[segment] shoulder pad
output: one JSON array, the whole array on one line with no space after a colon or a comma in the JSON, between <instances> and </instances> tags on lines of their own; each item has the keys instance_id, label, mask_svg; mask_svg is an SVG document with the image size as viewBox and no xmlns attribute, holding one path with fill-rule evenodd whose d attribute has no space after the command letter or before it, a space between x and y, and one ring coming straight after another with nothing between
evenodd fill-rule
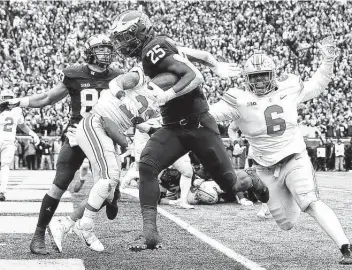
<instances>
[{"instance_id":1,"label":"shoulder pad","mask_svg":"<svg viewBox=\"0 0 352 270\"><path fill-rule=\"evenodd\" d=\"M222 100L223 100L231 105L237 104L237 96L240 91L242 92L244 91L237 88L231 88L226 91L227 92L223 95Z\"/></svg>"},{"instance_id":2,"label":"shoulder pad","mask_svg":"<svg viewBox=\"0 0 352 270\"><path fill-rule=\"evenodd\" d=\"M137 72L139 75L139 81L137 85L136 86L136 87L140 87L140 86L144 85L145 81L145 76L143 70L140 66L136 65L138 66L134 66L130 71L131 72Z\"/></svg>"},{"instance_id":3,"label":"shoulder pad","mask_svg":"<svg viewBox=\"0 0 352 270\"><path fill-rule=\"evenodd\" d=\"M282 74L277 80L277 84L279 88L279 90L282 89L284 89L299 85L302 85L303 88L303 83L300 77L294 74Z\"/></svg>"},{"instance_id":4,"label":"shoulder pad","mask_svg":"<svg viewBox=\"0 0 352 270\"><path fill-rule=\"evenodd\" d=\"M64 69L63 69L62 73L63 73L65 77L74 78L78 77L83 74L87 73L85 67L85 65L79 64L81 65L75 64L77 65L73 65Z\"/></svg>"}]
</instances>

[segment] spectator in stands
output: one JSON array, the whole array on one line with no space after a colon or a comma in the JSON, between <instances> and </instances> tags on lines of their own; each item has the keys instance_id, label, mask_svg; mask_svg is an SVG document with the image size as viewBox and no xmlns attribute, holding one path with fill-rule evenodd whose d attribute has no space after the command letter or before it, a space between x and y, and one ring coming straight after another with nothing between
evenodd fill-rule
<instances>
[{"instance_id":1,"label":"spectator in stands","mask_svg":"<svg viewBox=\"0 0 352 270\"><path fill-rule=\"evenodd\" d=\"M40 138L40 143L37 145L36 150L36 157L35 161L36 163L35 165L36 169L41 169L41 162L43 153L44 145L45 143L44 138Z\"/></svg>"},{"instance_id":2,"label":"spectator in stands","mask_svg":"<svg viewBox=\"0 0 352 270\"><path fill-rule=\"evenodd\" d=\"M27 143L24 148L24 152L25 152L24 156L25 156L28 168L28 170L34 170L36 169L35 164L35 160L36 148L33 139L29 139L27 142Z\"/></svg>"},{"instance_id":3,"label":"spectator in stands","mask_svg":"<svg viewBox=\"0 0 352 270\"><path fill-rule=\"evenodd\" d=\"M345 170L343 168L345 152L344 144L342 144L342 142L339 138L337 141L337 144L335 144L335 171L341 171Z\"/></svg>"},{"instance_id":4,"label":"spectator in stands","mask_svg":"<svg viewBox=\"0 0 352 270\"><path fill-rule=\"evenodd\" d=\"M240 146L239 142L236 139L233 144L233 155L232 160L234 169L240 169L241 165L241 156L243 152L246 148L246 146Z\"/></svg>"},{"instance_id":5,"label":"spectator in stands","mask_svg":"<svg viewBox=\"0 0 352 270\"><path fill-rule=\"evenodd\" d=\"M38 147L42 152L42 156L40 165L40 169L44 170L45 168L45 163L47 163L47 167L48 169L52 169L51 155L52 153L52 147L48 140L49 139L45 139L43 144L42 145L38 145Z\"/></svg>"},{"instance_id":6,"label":"spectator in stands","mask_svg":"<svg viewBox=\"0 0 352 270\"><path fill-rule=\"evenodd\" d=\"M329 139L327 139L326 147L327 165L327 169L330 170L334 170L335 166L335 145L330 137Z\"/></svg>"},{"instance_id":7,"label":"spectator in stands","mask_svg":"<svg viewBox=\"0 0 352 270\"><path fill-rule=\"evenodd\" d=\"M351 169L352 155L352 137L348 145L346 145L345 150L345 170L348 171Z\"/></svg>"},{"instance_id":8,"label":"spectator in stands","mask_svg":"<svg viewBox=\"0 0 352 270\"><path fill-rule=\"evenodd\" d=\"M24 155L23 154L23 151L22 146L18 140L17 138L15 141L15 145L16 149L15 151L14 160L13 164L12 169L17 170L19 169L20 165L20 156Z\"/></svg>"},{"instance_id":9,"label":"spectator in stands","mask_svg":"<svg viewBox=\"0 0 352 270\"><path fill-rule=\"evenodd\" d=\"M327 170L326 163L326 147L323 141L321 140L320 139L319 145L316 149L317 163L317 171L322 170L320 171L325 171Z\"/></svg>"}]
</instances>

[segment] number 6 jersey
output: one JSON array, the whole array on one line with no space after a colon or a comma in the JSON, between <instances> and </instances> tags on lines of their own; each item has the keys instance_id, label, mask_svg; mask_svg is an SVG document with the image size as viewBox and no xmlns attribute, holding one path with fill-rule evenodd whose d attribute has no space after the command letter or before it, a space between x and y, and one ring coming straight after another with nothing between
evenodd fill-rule
<instances>
[{"instance_id":1,"label":"number 6 jersey","mask_svg":"<svg viewBox=\"0 0 352 270\"><path fill-rule=\"evenodd\" d=\"M72 116L69 124L78 124L81 119L90 111L97 102L100 96L101 91L105 89L109 89L109 82L116 77L122 73L122 71L109 68L102 72L97 72L92 70L86 65L74 65L63 70L63 76L62 81L67 88L71 97Z\"/></svg>"},{"instance_id":2,"label":"number 6 jersey","mask_svg":"<svg viewBox=\"0 0 352 270\"><path fill-rule=\"evenodd\" d=\"M249 156L263 166L272 166L289 155L295 153L300 153L307 148L297 122L298 116L297 107L299 103L309 100L319 94L328 85L323 78L321 84L314 75L309 81L303 83L298 76L290 74L283 76L276 81L278 89L264 96L258 96L251 92L233 88L229 89L225 94L220 102L211 105L210 112L217 121L233 120L244 136L247 138L250 145Z\"/></svg>"}]
</instances>

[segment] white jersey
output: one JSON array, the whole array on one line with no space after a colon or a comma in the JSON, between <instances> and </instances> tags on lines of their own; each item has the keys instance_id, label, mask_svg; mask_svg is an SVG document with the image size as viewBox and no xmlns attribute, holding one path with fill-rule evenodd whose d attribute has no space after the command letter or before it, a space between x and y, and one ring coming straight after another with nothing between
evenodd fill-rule
<instances>
[{"instance_id":1,"label":"white jersey","mask_svg":"<svg viewBox=\"0 0 352 270\"><path fill-rule=\"evenodd\" d=\"M0 115L0 142L13 142L15 141L17 125L20 124L24 124L24 118L22 113L22 109L18 107L15 108L11 110L2 112Z\"/></svg>"},{"instance_id":2,"label":"white jersey","mask_svg":"<svg viewBox=\"0 0 352 270\"><path fill-rule=\"evenodd\" d=\"M125 96L119 99L112 94L110 90L104 90L101 95L96 105L93 107L92 112L104 117L106 117L110 119L120 128L121 132L125 132L128 129L134 125L134 121L139 117L142 118L142 121L146 121L151 118L155 117L159 112L159 108L157 103L155 99L143 86L145 81L144 76L142 72L140 72L140 80L138 84L134 89L123 91Z\"/></svg>"},{"instance_id":3,"label":"white jersey","mask_svg":"<svg viewBox=\"0 0 352 270\"><path fill-rule=\"evenodd\" d=\"M306 149L304 140L297 122L298 117L297 108L298 104L314 97L321 93L327 85L330 79L325 73L323 75L319 69L309 81L303 83L298 76L292 74L284 75L277 80L277 85L278 89L264 96L257 96L251 92L233 88L229 89L221 101L210 106L210 112L217 121L233 120L244 136L247 138L250 145L249 152L249 156L262 166L272 166L284 158L294 153L300 153Z\"/></svg>"}]
</instances>

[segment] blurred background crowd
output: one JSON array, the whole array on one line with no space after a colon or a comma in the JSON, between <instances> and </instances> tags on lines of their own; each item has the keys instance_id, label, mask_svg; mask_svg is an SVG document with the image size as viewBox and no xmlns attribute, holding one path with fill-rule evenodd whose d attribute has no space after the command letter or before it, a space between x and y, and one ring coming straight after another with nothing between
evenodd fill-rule
<instances>
[{"instance_id":1,"label":"blurred background crowd","mask_svg":"<svg viewBox=\"0 0 352 270\"><path fill-rule=\"evenodd\" d=\"M241 67L244 62L254 51L262 50L272 57L276 63L278 76L284 72L294 73L301 76L302 80L308 80L317 68L321 60L316 43L329 34L333 34L338 43L340 54L335 63L334 78L322 95L299 107L299 123L305 136L309 138L331 138L352 137L352 95L350 90L352 86L351 68L352 64L352 2L344 1L183 1L125 1L121 2L72 0L74 1L0 1L0 89L12 89L18 97L46 91L57 83L60 70L74 63L83 62L83 45L86 39L93 34L106 32L114 16L124 10L142 8L151 18L158 33L166 34L182 44L211 52L218 60L238 63ZM40 109L24 109L26 123L36 132L43 136L60 136L70 117L70 101L69 97L56 104ZM205 79L204 90L210 103L218 101L226 89L233 86L241 87L245 80L241 77L234 80L217 78L208 68L201 67ZM128 71L135 63L134 60L124 60L116 56L115 66ZM227 122L220 126L223 136L227 136Z\"/></svg>"}]
</instances>

